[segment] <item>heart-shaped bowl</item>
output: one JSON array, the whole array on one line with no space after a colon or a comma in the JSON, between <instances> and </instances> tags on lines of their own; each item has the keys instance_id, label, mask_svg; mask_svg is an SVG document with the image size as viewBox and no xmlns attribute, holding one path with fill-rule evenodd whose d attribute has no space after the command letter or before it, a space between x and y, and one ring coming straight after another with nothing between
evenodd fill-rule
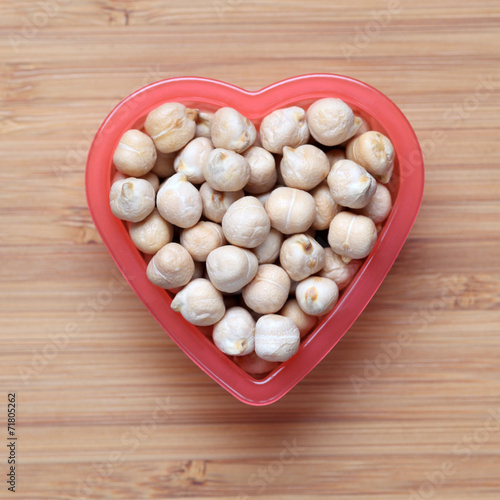
<instances>
[{"instance_id":1,"label":"heart-shaped bowl","mask_svg":"<svg viewBox=\"0 0 500 500\"><path fill-rule=\"evenodd\" d=\"M403 114L393 102L380 92L365 83L343 76L328 74L310 74L287 79L257 91L248 91L220 81L196 77L184 77L168 79L151 84L133 93L118 104L105 120L96 134L89 152L86 170L86 190L88 205L96 227L115 262L130 285L157 321L179 347L205 372L240 401L253 405L267 405L282 397L314 368L330 351L347 331L366 306L382 282L399 253L416 218L422 200L424 181L424 168L421 150L413 129ZM275 109L295 105L307 108L313 101L326 97L335 97L344 101L374 129L388 136L395 147L395 165L390 187L393 200L393 209L380 232L376 245L349 286L343 291L333 311L324 318L302 343L297 354L262 379L256 379L242 370L228 357L216 348L206 330L192 325L171 309L172 294L152 284L146 276L147 261L132 243L125 223L113 216L108 202L111 180L116 171L113 162L113 154L123 133L132 128L141 128L148 113L165 102L181 102L189 107L211 112L225 106L234 108L254 122L257 128L264 117Z\"/></svg>"}]
</instances>

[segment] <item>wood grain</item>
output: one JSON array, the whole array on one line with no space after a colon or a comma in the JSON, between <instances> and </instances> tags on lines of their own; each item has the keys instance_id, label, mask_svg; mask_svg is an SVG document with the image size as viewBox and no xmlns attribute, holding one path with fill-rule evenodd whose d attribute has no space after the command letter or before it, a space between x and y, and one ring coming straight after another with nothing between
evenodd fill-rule
<instances>
[{"instance_id":1,"label":"wood grain","mask_svg":"<svg viewBox=\"0 0 500 500\"><path fill-rule=\"evenodd\" d=\"M8 391L18 393L18 498L33 500L178 498L205 499L259 498L296 500L399 499L499 500L500 492L500 124L500 6L498 1L386 1L198 0L187 2L159 1L47 0L42 4L30 0L0 1L0 156L0 377L3 436ZM117 101L144 84L170 76L202 74L254 90L286 77L309 72L333 72L365 80L392 98L412 122L426 155L426 188L422 209L404 249L378 293L344 339L304 381L271 407L255 408L242 405L196 368L162 331L120 277L94 229L86 206L83 178L86 153L95 130ZM14 498L2 481L0 498ZM2 478L7 462L0 458Z\"/></svg>"}]
</instances>

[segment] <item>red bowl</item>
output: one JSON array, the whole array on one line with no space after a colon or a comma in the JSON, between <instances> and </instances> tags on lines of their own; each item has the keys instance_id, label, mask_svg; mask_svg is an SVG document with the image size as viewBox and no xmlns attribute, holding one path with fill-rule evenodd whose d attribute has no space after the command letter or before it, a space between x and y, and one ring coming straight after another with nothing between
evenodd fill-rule
<instances>
[{"instance_id":1,"label":"red bowl","mask_svg":"<svg viewBox=\"0 0 500 500\"><path fill-rule=\"evenodd\" d=\"M364 83L347 77L329 74L314 74L295 77L277 83L258 91L248 91L220 81L195 77L172 78L151 84L135 92L118 104L101 125L90 148L86 169L86 192L88 204L94 223L110 253L125 278L154 317L177 345L203 370L224 388L242 402L253 405L267 405L279 399L301 380L322 360L344 335L366 306L382 282L399 253L416 218L422 200L424 181L424 168L422 154L413 129L403 114L393 102L377 90ZM175 101L210 112L225 106L233 107L253 121L258 126L263 117L278 108L295 105L307 108L313 101L325 97L340 98L351 106L355 113L367 121L372 129L382 132L390 138L395 148L395 168L390 187L393 198L393 209L380 233L377 243L350 285L342 294L335 308L302 343L297 354L263 379L257 379L244 372L229 358L218 350L202 330L190 324L170 308L172 297L168 292L152 284L146 277L146 262L129 237L126 225L111 214L109 203L109 192L112 177L116 171L111 158L123 133L131 128L141 128L148 113L165 102Z\"/></svg>"}]
</instances>

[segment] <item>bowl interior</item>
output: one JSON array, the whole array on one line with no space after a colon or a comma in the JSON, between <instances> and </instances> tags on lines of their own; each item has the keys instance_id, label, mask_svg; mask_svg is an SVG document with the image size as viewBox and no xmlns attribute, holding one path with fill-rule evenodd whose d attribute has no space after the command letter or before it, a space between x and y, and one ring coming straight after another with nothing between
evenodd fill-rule
<instances>
[{"instance_id":1,"label":"bowl interior","mask_svg":"<svg viewBox=\"0 0 500 500\"><path fill-rule=\"evenodd\" d=\"M390 100L374 89L358 81L334 75L306 75L281 82L256 92L251 92L217 81L199 78L180 78L161 81L143 88L122 101L107 118L97 133L89 153L86 175L86 188L89 207L97 229L115 261L129 283L162 327L195 363L237 398L246 403L257 405L268 404L280 398L320 362L341 338L366 306L392 265L404 242L417 214L423 191L423 162L418 142L412 129L402 113ZM336 306L302 342L298 353L265 377L257 379L243 371L228 357L216 348L211 339L211 328L200 328L192 325L170 309L172 294L151 284L145 274L148 259L137 250L129 237L126 224L113 216L109 207L109 191L112 178L116 172L111 158L122 134L130 128L142 129L147 113L165 102L175 101L203 111L214 111L224 106L233 107L253 121L258 128L263 117L276 109L294 105L307 109L311 103L323 97L337 97L345 101L371 128L388 136L394 144L396 157L393 177L389 185L393 201L393 210L383 226L377 243L350 285L343 291Z\"/></svg>"}]
</instances>

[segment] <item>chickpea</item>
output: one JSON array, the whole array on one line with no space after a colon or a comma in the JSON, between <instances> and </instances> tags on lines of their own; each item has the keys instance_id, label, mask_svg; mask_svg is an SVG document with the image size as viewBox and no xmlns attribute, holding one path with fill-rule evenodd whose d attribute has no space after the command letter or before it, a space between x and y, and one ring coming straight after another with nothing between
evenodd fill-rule
<instances>
[{"instance_id":1,"label":"chickpea","mask_svg":"<svg viewBox=\"0 0 500 500\"><path fill-rule=\"evenodd\" d=\"M233 151L219 148L212 151L209 156L207 163L203 167L203 174L207 182L214 190L223 191L228 191L232 192L242 190L247 183L250 177L250 166L247 160L241 155Z\"/></svg>"},{"instance_id":2,"label":"chickpea","mask_svg":"<svg viewBox=\"0 0 500 500\"><path fill-rule=\"evenodd\" d=\"M195 261L205 262L211 251L226 244L226 240L220 225L213 222L205 221L200 221L195 225L182 231L180 235L180 242L183 247L187 249L190 254Z\"/></svg>"},{"instance_id":3,"label":"chickpea","mask_svg":"<svg viewBox=\"0 0 500 500\"><path fill-rule=\"evenodd\" d=\"M276 184L277 176L276 164L273 155L268 152L264 148L253 146L243 153L244 158L248 161L250 168L250 177L245 187L245 192L252 194L259 194L267 192Z\"/></svg>"},{"instance_id":4,"label":"chickpea","mask_svg":"<svg viewBox=\"0 0 500 500\"><path fill-rule=\"evenodd\" d=\"M306 144L295 149L288 147L284 147L283 152L283 157L280 164L280 171L284 181L287 186L293 188L302 189L307 191L312 189L327 178L330 168L329 162L325 153L318 148L310 144Z\"/></svg>"},{"instance_id":5,"label":"chickpea","mask_svg":"<svg viewBox=\"0 0 500 500\"><path fill-rule=\"evenodd\" d=\"M295 323L299 330L301 339L305 337L315 326L317 323L317 317L307 314L302 310L297 301L297 300L292 298L288 300L284 306L279 313L279 315L290 318Z\"/></svg>"},{"instance_id":6,"label":"chickpea","mask_svg":"<svg viewBox=\"0 0 500 500\"><path fill-rule=\"evenodd\" d=\"M358 214L366 216L373 220L376 225L382 223L388 216L391 211L392 207L391 193L383 184L377 183L377 187L375 193L367 205L361 209L356 211Z\"/></svg>"},{"instance_id":7,"label":"chickpea","mask_svg":"<svg viewBox=\"0 0 500 500\"><path fill-rule=\"evenodd\" d=\"M160 178L165 179L175 174L174 163L177 153L173 152L168 154L158 153L156 162L151 172L155 174Z\"/></svg>"},{"instance_id":8,"label":"chickpea","mask_svg":"<svg viewBox=\"0 0 500 500\"><path fill-rule=\"evenodd\" d=\"M362 166L371 174L384 184L389 183L394 164L395 153L394 148L390 140L384 135L379 132L373 131L369 131L353 139L348 143L346 151L347 158L354 161Z\"/></svg>"},{"instance_id":9,"label":"chickpea","mask_svg":"<svg viewBox=\"0 0 500 500\"><path fill-rule=\"evenodd\" d=\"M288 360L298 351L300 343L300 333L294 322L289 318L273 314L269 314L263 316L257 320L255 330L255 353L261 358L268 361L278 361L283 362Z\"/></svg>"},{"instance_id":10,"label":"chickpea","mask_svg":"<svg viewBox=\"0 0 500 500\"><path fill-rule=\"evenodd\" d=\"M254 196L246 196L231 204L223 217L222 224L222 228L225 236L231 244L247 248L253 248L263 243L270 231L270 219L261 203Z\"/></svg>"},{"instance_id":11,"label":"chickpea","mask_svg":"<svg viewBox=\"0 0 500 500\"><path fill-rule=\"evenodd\" d=\"M346 156L345 149L338 147L330 150L326 152L326 155L328 159L330 164L330 168L338 161L345 159L346 159Z\"/></svg>"},{"instance_id":12,"label":"chickpea","mask_svg":"<svg viewBox=\"0 0 500 500\"><path fill-rule=\"evenodd\" d=\"M132 222L138 222L143 220L153 211L155 204L155 192L153 187L147 180L130 177L116 182L112 184L109 197L111 211L119 219Z\"/></svg>"},{"instance_id":13,"label":"chickpea","mask_svg":"<svg viewBox=\"0 0 500 500\"><path fill-rule=\"evenodd\" d=\"M130 224L129 229L130 236L135 246L141 251L146 254L154 254L167 244L171 242L173 237L173 227L170 223L163 219L156 208L146 218L139 222Z\"/></svg>"},{"instance_id":14,"label":"chickpea","mask_svg":"<svg viewBox=\"0 0 500 500\"><path fill-rule=\"evenodd\" d=\"M316 206L315 219L312 225L312 229L317 231L328 229L332 219L336 215L342 210L342 207L334 201L329 187L326 181L324 181L310 192L313 198Z\"/></svg>"},{"instance_id":15,"label":"chickpea","mask_svg":"<svg viewBox=\"0 0 500 500\"><path fill-rule=\"evenodd\" d=\"M233 151L237 153L241 153L250 147L255 142L257 133L253 123L233 108L225 107L217 110L212 118L210 128L212 142L216 148L221 148Z\"/></svg>"},{"instance_id":16,"label":"chickpea","mask_svg":"<svg viewBox=\"0 0 500 500\"><path fill-rule=\"evenodd\" d=\"M222 294L206 279L200 278L192 281L185 286L181 291L177 293L171 304L171 308L176 312L180 312L185 319L192 324L198 326L208 326L216 323L225 315L225 307Z\"/></svg>"},{"instance_id":17,"label":"chickpea","mask_svg":"<svg viewBox=\"0 0 500 500\"><path fill-rule=\"evenodd\" d=\"M341 291L349 285L358 271L362 264L362 261L353 259L346 263L341 256L337 254L330 248L325 248L325 264L323 268L319 273L319 276L330 279L335 282Z\"/></svg>"},{"instance_id":18,"label":"chickpea","mask_svg":"<svg viewBox=\"0 0 500 500\"><path fill-rule=\"evenodd\" d=\"M194 226L199 220L202 214L202 201L199 191L189 182L184 174L178 173L167 179L157 194L157 207L162 217L171 223L182 228L186 228Z\"/></svg>"},{"instance_id":19,"label":"chickpea","mask_svg":"<svg viewBox=\"0 0 500 500\"><path fill-rule=\"evenodd\" d=\"M204 263L198 261L194 261L195 269L192 278L192 280L200 278L203 278L205 275L205 267Z\"/></svg>"},{"instance_id":20,"label":"chickpea","mask_svg":"<svg viewBox=\"0 0 500 500\"><path fill-rule=\"evenodd\" d=\"M119 171L129 176L136 177L140 177L148 173L154 166L157 156L157 152L154 144L151 138L139 130L131 129L123 134L115 151L113 157L113 163Z\"/></svg>"},{"instance_id":21,"label":"chickpea","mask_svg":"<svg viewBox=\"0 0 500 500\"><path fill-rule=\"evenodd\" d=\"M325 262L324 249L316 240L309 236L304 234L296 234L285 240L281 248L280 255L280 262L282 267L288 274L293 281L300 281L317 272L323 268Z\"/></svg>"},{"instance_id":22,"label":"chickpea","mask_svg":"<svg viewBox=\"0 0 500 500\"><path fill-rule=\"evenodd\" d=\"M290 289L290 279L286 271L277 265L269 264L264 264L259 266L257 273L252 281L243 288L242 296L245 303L252 310L260 314L266 314L278 312L284 305L288 297Z\"/></svg>"},{"instance_id":23,"label":"chickpea","mask_svg":"<svg viewBox=\"0 0 500 500\"><path fill-rule=\"evenodd\" d=\"M159 181L158 176L151 172L141 177L138 177L138 179L142 179L148 181L153 187L155 191L155 193L158 191L159 187ZM118 171L116 171L116 172L112 179L112 184L118 181L129 179L130 177Z\"/></svg>"},{"instance_id":24,"label":"chickpea","mask_svg":"<svg viewBox=\"0 0 500 500\"><path fill-rule=\"evenodd\" d=\"M273 228L271 228L269 233L264 241L259 245L252 250L256 256L258 260L259 264L270 264L274 262L278 258L282 243L283 243L283 236L280 232Z\"/></svg>"},{"instance_id":25,"label":"chickpea","mask_svg":"<svg viewBox=\"0 0 500 500\"><path fill-rule=\"evenodd\" d=\"M216 346L223 352L228 355L243 356L253 352L254 348L255 325L255 321L247 310L241 307L233 307L226 310L224 317L214 326L213 333L213 339Z\"/></svg>"},{"instance_id":26,"label":"chickpea","mask_svg":"<svg viewBox=\"0 0 500 500\"><path fill-rule=\"evenodd\" d=\"M340 160L332 167L327 180L333 199L341 206L357 209L366 206L376 191L376 181L365 169L353 161L347 160Z\"/></svg>"},{"instance_id":27,"label":"chickpea","mask_svg":"<svg viewBox=\"0 0 500 500\"><path fill-rule=\"evenodd\" d=\"M239 291L253 279L257 272L258 266L257 258L251 251L231 245L225 245L214 250L208 255L206 263L206 270L211 281L217 289L223 292L233 293Z\"/></svg>"},{"instance_id":28,"label":"chickpea","mask_svg":"<svg viewBox=\"0 0 500 500\"><path fill-rule=\"evenodd\" d=\"M344 142L353 136L361 126L362 120L354 115L351 109L346 103L339 99L331 98L325 98L312 103L306 114L307 121L310 132L314 139L325 146L335 146Z\"/></svg>"},{"instance_id":29,"label":"chickpea","mask_svg":"<svg viewBox=\"0 0 500 500\"><path fill-rule=\"evenodd\" d=\"M174 164L175 171L185 174L188 181L194 184L200 184L204 182L203 168L206 164L210 154L214 149L213 145L209 139L202 137L198 137L189 142L179 153L175 159Z\"/></svg>"},{"instance_id":30,"label":"chickpea","mask_svg":"<svg viewBox=\"0 0 500 500\"><path fill-rule=\"evenodd\" d=\"M313 197L308 193L304 191L287 187L281 187L274 190L270 195L265 204L265 209L269 216L271 222L271 226L284 234L294 234L307 231L315 220L316 208Z\"/></svg>"},{"instance_id":31,"label":"chickpea","mask_svg":"<svg viewBox=\"0 0 500 500\"><path fill-rule=\"evenodd\" d=\"M226 212L230 205L244 196L244 192L241 190L233 192L222 192L214 190L208 183L204 183L200 188L200 194L203 206L203 215L208 219L214 222L221 223Z\"/></svg>"},{"instance_id":32,"label":"chickpea","mask_svg":"<svg viewBox=\"0 0 500 500\"><path fill-rule=\"evenodd\" d=\"M337 302L339 294L338 288L335 282L327 278L314 276L301 281L297 286L296 295L297 301L301 309L307 314L314 316L321 316L330 312L334 307Z\"/></svg>"},{"instance_id":33,"label":"chickpea","mask_svg":"<svg viewBox=\"0 0 500 500\"><path fill-rule=\"evenodd\" d=\"M191 280L195 269L194 262L187 250L177 243L168 243L157 252L150 261L147 267L147 276L152 283L162 288L168 289L172 289L184 286Z\"/></svg>"},{"instance_id":34,"label":"chickpea","mask_svg":"<svg viewBox=\"0 0 500 500\"><path fill-rule=\"evenodd\" d=\"M275 110L264 118L260 127L260 136L264 148L272 153L282 154L284 146L295 148L307 143L309 136L309 131L306 119L305 111L299 107L294 106L292 107Z\"/></svg>"},{"instance_id":35,"label":"chickpea","mask_svg":"<svg viewBox=\"0 0 500 500\"><path fill-rule=\"evenodd\" d=\"M258 194L257 193L256 197L265 207L265 205L273 190L271 188L271 190L264 192L266 193ZM282 186L276 186L279 187L284 187Z\"/></svg>"},{"instance_id":36,"label":"chickpea","mask_svg":"<svg viewBox=\"0 0 500 500\"><path fill-rule=\"evenodd\" d=\"M280 363L267 361L258 357L254 352L247 355L235 357L234 360L239 367L246 372L252 376L259 377L267 374L279 366Z\"/></svg>"},{"instance_id":37,"label":"chickpea","mask_svg":"<svg viewBox=\"0 0 500 500\"><path fill-rule=\"evenodd\" d=\"M357 215L344 211L335 216L330 225L328 236L328 242L334 252L342 256L344 260L355 259L362 259L369 255L377 239L377 230L373 221L367 217L361 215Z\"/></svg>"},{"instance_id":38,"label":"chickpea","mask_svg":"<svg viewBox=\"0 0 500 500\"><path fill-rule=\"evenodd\" d=\"M212 119L214 114L210 112L206 112L200 111L198 117L196 124L196 128L195 137L204 137L209 139L211 138L210 127Z\"/></svg>"}]
</instances>

